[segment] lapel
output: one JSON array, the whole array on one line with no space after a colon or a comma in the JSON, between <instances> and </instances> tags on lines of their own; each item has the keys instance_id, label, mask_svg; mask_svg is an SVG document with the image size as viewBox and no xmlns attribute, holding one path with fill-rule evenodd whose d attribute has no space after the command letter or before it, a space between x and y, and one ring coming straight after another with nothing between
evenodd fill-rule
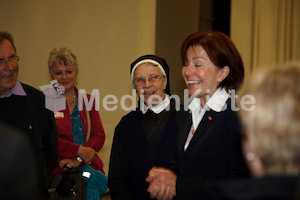
<instances>
[{"instance_id":1,"label":"lapel","mask_svg":"<svg viewBox=\"0 0 300 200\"><path fill-rule=\"evenodd\" d=\"M190 111L184 111L181 113L180 120L180 124L178 130L178 143L179 151L182 152L184 151L184 146L188 135L192 124L192 117L191 113L188 112Z\"/></svg>"},{"instance_id":2,"label":"lapel","mask_svg":"<svg viewBox=\"0 0 300 200\"><path fill-rule=\"evenodd\" d=\"M209 129L210 127L214 126L217 121L218 116L219 116L217 112L216 112L211 109L208 111L206 111L200 123L197 128L193 137L187 149L187 150L194 145L204 136Z\"/></svg>"}]
</instances>

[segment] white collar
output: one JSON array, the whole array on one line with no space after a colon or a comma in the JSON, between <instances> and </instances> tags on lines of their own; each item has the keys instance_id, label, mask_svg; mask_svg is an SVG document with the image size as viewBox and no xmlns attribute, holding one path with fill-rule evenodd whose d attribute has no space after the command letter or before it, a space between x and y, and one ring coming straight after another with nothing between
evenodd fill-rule
<instances>
[{"instance_id":1,"label":"white collar","mask_svg":"<svg viewBox=\"0 0 300 200\"><path fill-rule=\"evenodd\" d=\"M212 96L207 102L204 108L206 109L208 107L216 112L220 112L225 104L230 94L231 93L226 92L226 91L223 87L223 89L220 88L216 90ZM194 98L188 106L189 110L194 111L192 110L196 110L196 109L200 111L201 109L201 102L200 98Z\"/></svg>"},{"instance_id":2,"label":"white collar","mask_svg":"<svg viewBox=\"0 0 300 200\"><path fill-rule=\"evenodd\" d=\"M196 110L200 111L201 109L201 100L200 99L196 97L197 98L194 98L188 106L189 110L193 111Z\"/></svg>"},{"instance_id":3,"label":"white collar","mask_svg":"<svg viewBox=\"0 0 300 200\"><path fill-rule=\"evenodd\" d=\"M209 108L210 108L216 112L220 112L225 104L227 100L229 97L230 93L228 92L223 88L220 88L216 91L215 91L211 98L210 98L206 104L207 104Z\"/></svg>"},{"instance_id":4,"label":"white collar","mask_svg":"<svg viewBox=\"0 0 300 200\"><path fill-rule=\"evenodd\" d=\"M161 103L156 106L150 108L143 103L142 103L140 107L141 107L141 110L143 114L145 114L149 108L150 109L155 113L158 114L164 110L169 106L170 102L170 100L169 95L165 94L165 98Z\"/></svg>"}]
</instances>

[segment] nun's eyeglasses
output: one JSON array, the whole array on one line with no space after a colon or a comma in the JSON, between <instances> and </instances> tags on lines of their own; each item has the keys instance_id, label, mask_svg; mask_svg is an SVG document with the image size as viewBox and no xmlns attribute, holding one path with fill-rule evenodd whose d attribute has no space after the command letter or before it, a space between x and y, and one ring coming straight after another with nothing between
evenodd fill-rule
<instances>
[{"instance_id":1,"label":"nun's eyeglasses","mask_svg":"<svg viewBox=\"0 0 300 200\"><path fill-rule=\"evenodd\" d=\"M154 84L160 81L160 79L164 76L156 75L150 75L148 78L148 82L151 82L149 83ZM133 80L133 83L137 86L144 86L146 83L146 79L143 77L139 78L137 78Z\"/></svg>"}]
</instances>

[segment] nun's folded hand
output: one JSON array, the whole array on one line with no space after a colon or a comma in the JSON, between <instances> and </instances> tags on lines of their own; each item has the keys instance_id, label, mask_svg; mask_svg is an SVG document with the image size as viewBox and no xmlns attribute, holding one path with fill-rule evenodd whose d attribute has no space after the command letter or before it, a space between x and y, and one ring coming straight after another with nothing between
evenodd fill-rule
<instances>
[{"instance_id":1,"label":"nun's folded hand","mask_svg":"<svg viewBox=\"0 0 300 200\"><path fill-rule=\"evenodd\" d=\"M151 198L156 198L159 200L166 200L173 199L176 195L176 183L177 175L172 172L171 170L162 168L158 168L154 167L149 172L148 176L145 180L150 184L147 191L150 193Z\"/></svg>"}]
</instances>

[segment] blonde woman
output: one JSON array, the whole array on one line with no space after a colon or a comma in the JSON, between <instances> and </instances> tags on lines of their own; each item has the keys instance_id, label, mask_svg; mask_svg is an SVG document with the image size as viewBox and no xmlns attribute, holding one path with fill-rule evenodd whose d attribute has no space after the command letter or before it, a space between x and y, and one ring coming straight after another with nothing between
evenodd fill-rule
<instances>
[{"instance_id":1,"label":"blonde woman","mask_svg":"<svg viewBox=\"0 0 300 200\"><path fill-rule=\"evenodd\" d=\"M254 97L256 102L252 111L241 110L240 115L244 129L245 139L243 143L244 156L250 170L254 178L221 183L214 187L213 193L219 197L215 199L247 199L280 199L284 200L289 199L300 199L295 195L297 182L300 172L300 104L299 100L300 96L300 63L264 71L257 72L244 87L240 96L251 95Z\"/></svg>"},{"instance_id":2,"label":"blonde woman","mask_svg":"<svg viewBox=\"0 0 300 200\"><path fill-rule=\"evenodd\" d=\"M88 179L86 179L86 198L90 200L100 199L100 195L106 191L107 187L107 178L103 169L103 163L97 153L103 147L105 139L105 134L100 117L99 112L97 111L95 102L94 102L91 110L87 113L84 107L81 111L79 108L78 98L79 94L78 88L75 86L79 71L77 57L69 48L63 47L52 49L49 54L48 65L49 73L52 80L57 80L58 84L64 87L65 91L62 95L66 98L66 109L55 112L55 117L58 134L58 143L57 156L55 166L53 173L62 173L67 170L76 171L88 171L93 175ZM86 141L88 133L88 113L90 116L91 129L89 139ZM90 101L91 94L86 96Z\"/></svg>"}]
</instances>

